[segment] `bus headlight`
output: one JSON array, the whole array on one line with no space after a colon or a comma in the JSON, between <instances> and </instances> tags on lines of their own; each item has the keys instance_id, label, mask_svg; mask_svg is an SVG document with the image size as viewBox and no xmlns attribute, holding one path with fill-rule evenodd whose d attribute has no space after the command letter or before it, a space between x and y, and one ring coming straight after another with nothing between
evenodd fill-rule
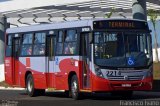
<instances>
[{"instance_id":1,"label":"bus headlight","mask_svg":"<svg viewBox=\"0 0 160 106\"><path fill-rule=\"evenodd\" d=\"M100 68L95 68L95 72L97 76L104 78L103 74L102 73Z\"/></svg>"}]
</instances>

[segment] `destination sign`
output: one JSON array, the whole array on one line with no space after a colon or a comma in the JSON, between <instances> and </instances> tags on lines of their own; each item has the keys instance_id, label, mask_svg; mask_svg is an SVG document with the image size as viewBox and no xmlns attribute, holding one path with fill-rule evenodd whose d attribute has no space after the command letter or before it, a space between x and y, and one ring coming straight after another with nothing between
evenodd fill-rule
<instances>
[{"instance_id":1,"label":"destination sign","mask_svg":"<svg viewBox=\"0 0 160 106\"><path fill-rule=\"evenodd\" d=\"M93 22L93 26L94 30L99 29L106 29L104 30L111 29L136 29L141 30L139 29L144 30L148 30L148 27L147 22L140 21L130 20L104 20L100 21L95 21Z\"/></svg>"},{"instance_id":2,"label":"destination sign","mask_svg":"<svg viewBox=\"0 0 160 106\"><path fill-rule=\"evenodd\" d=\"M109 22L109 27L114 28L135 28L135 23L133 22Z\"/></svg>"}]
</instances>

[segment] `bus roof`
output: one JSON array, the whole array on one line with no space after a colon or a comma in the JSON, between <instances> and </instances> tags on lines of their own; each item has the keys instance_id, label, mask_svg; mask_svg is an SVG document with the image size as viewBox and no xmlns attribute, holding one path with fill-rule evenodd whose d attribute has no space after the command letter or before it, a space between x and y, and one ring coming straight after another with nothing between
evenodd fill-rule
<instances>
[{"instance_id":1,"label":"bus roof","mask_svg":"<svg viewBox=\"0 0 160 106\"><path fill-rule=\"evenodd\" d=\"M56 29L71 28L81 27L90 26L92 29L93 27L93 21L108 20L130 20L141 21L143 20L131 19L123 19L113 18L115 19L111 18L109 19L103 18L101 19L95 19L81 20L73 21L59 22L55 23L43 24L33 25L20 27L12 28L8 28L6 31L6 33L16 33L27 32L38 31L49 30Z\"/></svg>"}]
</instances>

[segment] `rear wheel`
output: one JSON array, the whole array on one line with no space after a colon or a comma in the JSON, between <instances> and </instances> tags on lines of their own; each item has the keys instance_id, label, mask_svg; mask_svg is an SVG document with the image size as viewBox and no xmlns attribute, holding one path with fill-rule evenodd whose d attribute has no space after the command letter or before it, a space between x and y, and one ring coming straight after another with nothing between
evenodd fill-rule
<instances>
[{"instance_id":1,"label":"rear wheel","mask_svg":"<svg viewBox=\"0 0 160 106\"><path fill-rule=\"evenodd\" d=\"M72 98L76 100L80 99L80 94L79 90L78 79L76 75L73 75L71 80L70 87L71 94Z\"/></svg>"}]
</instances>

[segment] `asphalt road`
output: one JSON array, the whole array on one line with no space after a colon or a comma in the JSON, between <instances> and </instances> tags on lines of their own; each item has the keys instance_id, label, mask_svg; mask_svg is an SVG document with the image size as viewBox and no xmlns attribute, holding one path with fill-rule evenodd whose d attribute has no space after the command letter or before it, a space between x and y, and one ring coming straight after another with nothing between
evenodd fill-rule
<instances>
[{"instance_id":1,"label":"asphalt road","mask_svg":"<svg viewBox=\"0 0 160 106\"><path fill-rule=\"evenodd\" d=\"M0 90L0 106L160 106L160 92L146 92L138 91L134 92L134 94L132 98L128 99L124 99L120 97L111 96L109 93L101 94L92 94L94 95L89 94L85 94L81 100L74 100L71 98L67 98L65 94L63 93L58 93L48 92L44 95L46 96L29 97L24 90Z\"/></svg>"}]
</instances>

